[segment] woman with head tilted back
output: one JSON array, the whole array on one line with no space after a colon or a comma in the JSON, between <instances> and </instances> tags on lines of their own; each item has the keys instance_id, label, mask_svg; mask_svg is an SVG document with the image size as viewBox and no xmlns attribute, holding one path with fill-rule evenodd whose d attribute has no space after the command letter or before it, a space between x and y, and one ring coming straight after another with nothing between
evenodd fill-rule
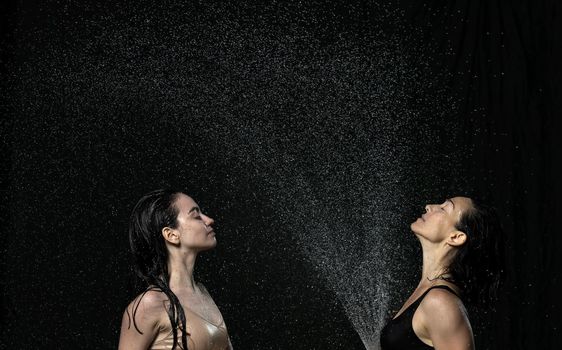
<instances>
[{"instance_id":1,"label":"woman with head tilted back","mask_svg":"<svg viewBox=\"0 0 562 350\"><path fill-rule=\"evenodd\" d=\"M214 220L204 214L192 198L178 191L166 190L157 190L142 197L134 208L130 220L129 237L137 274L148 284L148 288L130 303L124 312L119 343L119 350L173 349L204 350L223 350L232 348L222 315L203 285L195 282L193 276L194 265L199 252L214 248L216 244L215 234L212 227Z\"/></svg>"},{"instance_id":2,"label":"woman with head tilted back","mask_svg":"<svg viewBox=\"0 0 562 350\"><path fill-rule=\"evenodd\" d=\"M417 287L394 318L389 321L381 332L381 346L383 350L412 349L445 349L449 350L474 349L474 341L471 326L463 302L474 304L485 302L492 302L498 287L503 257L503 235L495 210L467 197L456 197L447 200L441 204L427 205L425 214L411 224L411 228L421 243L423 258L422 277Z\"/></svg>"}]
</instances>

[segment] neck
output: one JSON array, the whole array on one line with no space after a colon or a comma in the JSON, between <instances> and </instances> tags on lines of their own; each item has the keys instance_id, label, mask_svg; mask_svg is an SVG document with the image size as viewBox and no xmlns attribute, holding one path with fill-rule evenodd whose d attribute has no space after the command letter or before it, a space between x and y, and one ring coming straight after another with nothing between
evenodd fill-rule
<instances>
[{"instance_id":1,"label":"neck","mask_svg":"<svg viewBox=\"0 0 562 350\"><path fill-rule=\"evenodd\" d=\"M170 251L168 262L169 281L169 285L172 290L177 290L186 289L192 292L196 290L193 274L194 267L197 256L197 252L174 252Z\"/></svg>"},{"instance_id":2,"label":"neck","mask_svg":"<svg viewBox=\"0 0 562 350\"><path fill-rule=\"evenodd\" d=\"M431 281L437 278L442 277L447 275L447 270L450 260L450 250L445 246L441 246L433 243L420 240L422 246L423 262L421 279L420 283Z\"/></svg>"}]
</instances>

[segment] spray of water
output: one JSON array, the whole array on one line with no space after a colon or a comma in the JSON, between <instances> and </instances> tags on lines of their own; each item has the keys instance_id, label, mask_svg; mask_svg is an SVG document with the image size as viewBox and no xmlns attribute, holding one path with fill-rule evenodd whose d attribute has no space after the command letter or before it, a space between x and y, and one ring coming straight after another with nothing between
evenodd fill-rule
<instances>
[{"instance_id":1,"label":"spray of water","mask_svg":"<svg viewBox=\"0 0 562 350\"><path fill-rule=\"evenodd\" d=\"M69 129L77 129L75 120L104 120L103 134L121 140L126 136L134 139L135 113L160 116L156 122L146 117L146 125L159 125L168 133L200 126L186 142L185 147L198 149L193 139L213 139L213 148L200 150L234 174L245 174L268 196L281 228L296 238L300 252L334 292L367 349L378 349L380 332L397 286L402 283L400 265L396 257L403 254L400 232L407 230L404 206L409 206L413 188L417 188L417 176L425 175L421 151L444 139L432 126L438 124L447 129L443 106L449 102L439 98L440 91L428 81L423 58L396 33L385 33L374 21L329 36L316 27L299 24L310 22L311 14L297 8L292 15L278 19L276 9L258 16L252 11L234 16L229 8L214 8L207 11L178 9L159 18L130 17L130 8L122 9L122 18L102 17L96 22L75 21L83 27L68 32L83 35L52 43L31 61L25 63L17 79L26 99L20 109L32 109L38 116L47 108L43 101L50 97L67 111ZM136 158L135 147L143 149L143 160L160 158L160 150L136 140L125 146L120 164ZM398 16L381 8L378 15L382 20ZM66 99L61 102L50 91L63 91ZM89 131L84 128L82 138L87 139ZM133 122L123 121L122 115L129 116ZM68 40L73 46L67 48L63 44ZM158 48L147 53L145 47ZM146 30L153 25L158 31Z\"/></svg>"},{"instance_id":2,"label":"spray of water","mask_svg":"<svg viewBox=\"0 0 562 350\"><path fill-rule=\"evenodd\" d=\"M288 69L283 64L267 67L281 73L277 82L290 87L289 91L269 97L278 113L286 113L281 121L274 118L259 118L233 126L226 134L228 146L241 169L255 173L265 189L282 228L297 238L300 250L320 277L325 279L345 310L346 314L368 350L379 349L379 334L389 315L389 304L394 297L404 298L404 261L398 261L408 252L403 250L408 219L405 215L411 207L411 196L418 183L416 177L424 175L423 165L426 160L418 158L427 145L441 140L427 119L446 128L448 122L438 114L426 115L428 105L432 112L444 110L437 97L424 107L414 96L427 89L427 78L417 69L413 69L397 42L381 41L374 37L362 38L345 38L315 53L315 59L304 61L294 57L281 60L299 62ZM432 99L426 95L422 99Z\"/></svg>"}]
</instances>

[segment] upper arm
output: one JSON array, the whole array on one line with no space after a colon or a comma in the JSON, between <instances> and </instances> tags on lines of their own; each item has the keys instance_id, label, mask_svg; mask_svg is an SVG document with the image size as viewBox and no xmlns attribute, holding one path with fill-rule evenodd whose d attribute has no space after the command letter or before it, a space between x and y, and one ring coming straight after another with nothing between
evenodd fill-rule
<instances>
[{"instance_id":1,"label":"upper arm","mask_svg":"<svg viewBox=\"0 0 562 350\"><path fill-rule=\"evenodd\" d=\"M158 333L162 322L163 315L165 315L165 303L166 299L163 293L156 291L148 291L138 297L129 304L124 312L121 325L119 344L119 350L146 350L150 345Z\"/></svg>"},{"instance_id":2,"label":"upper arm","mask_svg":"<svg viewBox=\"0 0 562 350\"><path fill-rule=\"evenodd\" d=\"M467 316L465 308L459 298L449 292L438 289L434 289L429 292L420 304L420 308L423 313L423 325L432 342L435 349L439 350L443 349L458 350L474 350L474 341L471 326Z\"/></svg>"}]
</instances>

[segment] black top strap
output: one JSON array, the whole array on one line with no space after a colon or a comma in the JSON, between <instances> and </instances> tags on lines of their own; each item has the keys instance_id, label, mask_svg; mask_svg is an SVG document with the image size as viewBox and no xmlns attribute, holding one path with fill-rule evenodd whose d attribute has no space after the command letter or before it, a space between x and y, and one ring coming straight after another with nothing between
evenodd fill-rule
<instances>
[{"instance_id":1,"label":"black top strap","mask_svg":"<svg viewBox=\"0 0 562 350\"><path fill-rule=\"evenodd\" d=\"M446 285L436 285L427 289L418 299L421 300L425 297L430 290L435 289L443 289L447 290L456 296L460 299L461 298L460 295L456 292L450 287Z\"/></svg>"}]
</instances>

